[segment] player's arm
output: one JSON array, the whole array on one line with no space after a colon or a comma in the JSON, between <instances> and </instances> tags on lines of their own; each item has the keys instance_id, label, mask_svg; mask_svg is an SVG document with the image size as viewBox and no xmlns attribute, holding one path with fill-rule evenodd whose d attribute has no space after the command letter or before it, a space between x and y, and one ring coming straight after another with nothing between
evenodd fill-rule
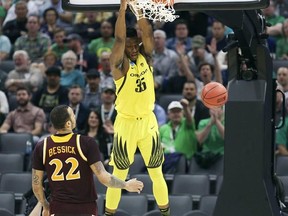
<instances>
[{"instance_id":1,"label":"player's arm","mask_svg":"<svg viewBox=\"0 0 288 216\"><path fill-rule=\"evenodd\" d=\"M113 175L106 171L101 161L98 161L90 166L93 172L101 183L108 187L125 189L126 190L130 192L136 192L140 193L141 192L143 187L143 183L142 182L135 179L131 179L125 182L125 181L119 179Z\"/></svg>"},{"instance_id":2,"label":"player's arm","mask_svg":"<svg viewBox=\"0 0 288 216\"><path fill-rule=\"evenodd\" d=\"M42 183L43 181L44 171L40 170L32 169L32 188L33 192L37 199L41 204L42 205L44 210L49 212L49 203L46 198L44 192Z\"/></svg>"},{"instance_id":3,"label":"player's arm","mask_svg":"<svg viewBox=\"0 0 288 216\"><path fill-rule=\"evenodd\" d=\"M114 80L117 80L124 76L127 72L129 68L129 62L125 55L126 32L126 25L125 16L127 5L127 4L126 0L121 0L121 6L120 4L119 14L116 21L115 28L115 35L114 33L115 40L110 58L110 61L111 69Z\"/></svg>"},{"instance_id":4,"label":"player's arm","mask_svg":"<svg viewBox=\"0 0 288 216\"><path fill-rule=\"evenodd\" d=\"M154 47L154 41L153 34L153 30L151 25L147 19L144 18L137 21L137 22L142 33L142 40L144 51L145 56L149 64L152 65L152 54Z\"/></svg>"}]
</instances>

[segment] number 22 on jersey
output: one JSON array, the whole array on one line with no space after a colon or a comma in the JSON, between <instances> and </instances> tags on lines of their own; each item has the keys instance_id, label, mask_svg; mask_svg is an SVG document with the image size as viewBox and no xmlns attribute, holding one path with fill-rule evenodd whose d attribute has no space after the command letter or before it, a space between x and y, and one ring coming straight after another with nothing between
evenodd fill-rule
<instances>
[{"instance_id":1,"label":"number 22 on jersey","mask_svg":"<svg viewBox=\"0 0 288 216\"><path fill-rule=\"evenodd\" d=\"M63 165L62 161L58 159L54 159L49 162L49 165L55 165L55 169L51 177L52 182L53 181L57 181L72 180L80 179L80 173L79 169L77 173L74 173L75 171L78 167L79 163L76 158L72 157L70 157L65 160L66 165L67 164L71 164L71 167L66 175L65 176L62 170L63 166Z\"/></svg>"}]
</instances>

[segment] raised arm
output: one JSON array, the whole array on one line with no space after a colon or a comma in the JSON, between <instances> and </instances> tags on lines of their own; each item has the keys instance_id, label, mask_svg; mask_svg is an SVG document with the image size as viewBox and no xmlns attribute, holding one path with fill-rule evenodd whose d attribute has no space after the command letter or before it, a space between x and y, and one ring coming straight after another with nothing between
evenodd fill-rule
<instances>
[{"instance_id":1,"label":"raised arm","mask_svg":"<svg viewBox=\"0 0 288 216\"><path fill-rule=\"evenodd\" d=\"M151 25L146 18L143 18L137 21L139 28L140 29L142 33L142 37L141 37L143 45L144 51L143 55L144 54L149 64L152 65L152 54L154 47L154 41L153 34L153 30Z\"/></svg>"},{"instance_id":2,"label":"raised arm","mask_svg":"<svg viewBox=\"0 0 288 216\"><path fill-rule=\"evenodd\" d=\"M217 50L217 43L215 38L213 38L210 45L208 44L207 46L210 52L213 56L214 62L214 69L215 81L221 83L221 84L223 83L222 74L221 72L220 65L217 58L218 51Z\"/></svg>"},{"instance_id":3,"label":"raised arm","mask_svg":"<svg viewBox=\"0 0 288 216\"><path fill-rule=\"evenodd\" d=\"M130 192L135 192L139 193L141 192L143 188L143 184L142 182L135 179L131 179L126 182L119 179L113 175L107 172L104 167L101 161L98 161L90 166L93 172L101 183L106 186L108 187L125 189L126 190Z\"/></svg>"},{"instance_id":4,"label":"raised arm","mask_svg":"<svg viewBox=\"0 0 288 216\"><path fill-rule=\"evenodd\" d=\"M129 68L129 62L127 58L124 53L125 52L126 34L126 30L125 15L127 7L127 1L125 0L121 0L121 6L120 4L119 14L116 21L115 28L115 40L114 44L110 58L110 62L112 73L114 80L117 80L124 76L127 72Z\"/></svg>"}]
</instances>

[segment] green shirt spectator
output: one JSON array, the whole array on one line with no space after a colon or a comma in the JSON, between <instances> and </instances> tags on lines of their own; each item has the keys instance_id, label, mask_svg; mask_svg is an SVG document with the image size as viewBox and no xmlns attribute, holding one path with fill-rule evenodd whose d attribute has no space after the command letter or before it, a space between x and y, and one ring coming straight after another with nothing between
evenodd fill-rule
<instances>
[{"instance_id":1,"label":"green shirt spectator","mask_svg":"<svg viewBox=\"0 0 288 216\"><path fill-rule=\"evenodd\" d=\"M216 154L220 153L222 156L224 153L224 121L223 108L213 108L215 109L210 109L210 116L212 116L208 119L204 119L200 121L198 127L198 131L196 132L198 141L200 145L201 147L202 145L202 152L210 152Z\"/></svg>"},{"instance_id":2,"label":"green shirt spectator","mask_svg":"<svg viewBox=\"0 0 288 216\"><path fill-rule=\"evenodd\" d=\"M189 103L185 98L180 101L173 101L169 104L168 109L168 116L169 122L160 127L160 140L164 148L164 152L168 154L171 153L181 153L185 155L186 159L191 159L193 155L197 149L197 141L195 133L195 125L193 120L191 114L189 107Z\"/></svg>"},{"instance_id":3,"label":"green shirt spectator","mask_svg":"<svg viewBox=\"0 0 288 216\"><path fill-rule=\"evenodd\" d=\"M193 124L191 125L187 124L186 118L182 118L182 119L179 125L175 129L175 137L174 139L173 132L173 126L171 121L170 121L166 124L160 127L160 140L164 147L164 153L171 153L176 152L184 154L187 159L191 159L197 149L197 142L195 134L195 125Z\"/></svg>"},{"instance_id":4,"label":"green shirt spectator","mask_svg":"<svg viewBox=\"0 0 288 216\"><path fill-rule=\"evenodd\" d=\"M276 131L276 143L279 155L282 155L287 156L288 154L288 149L287 151L288 143L288 115L285 119L285 123L284 126L277 130Z\"/></svg>"}]
</instances>

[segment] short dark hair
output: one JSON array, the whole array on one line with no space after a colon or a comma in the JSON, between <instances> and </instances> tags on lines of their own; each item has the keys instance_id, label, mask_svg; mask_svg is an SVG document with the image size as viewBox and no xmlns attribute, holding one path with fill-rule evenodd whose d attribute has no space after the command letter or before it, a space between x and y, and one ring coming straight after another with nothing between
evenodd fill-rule
<instances>
[{"instance_id":1,"label":"short dark hair","mask_svg":"<svg viewBox=\"0 0 288 216\"><path fill-rule=\"evenodd\" d=\"M44 10L43 15L43 17L46 22L46 16L49 11L53 11L55 13L56 17L57 20L59 17L58 11L54 8L53 7L49 7L51 8L46 8L48 9Z\"/></svg>"},{"instance_id":2,"label":"short dark hair","mask_svg":"<svg viewBox=\"0 0 288 216\"><path fill-rule=\"evenodd\" d=\"M199 64L201 65L198 66L198 70L200 73L201 68L204 66L208 65L210 68L213 74L214 72L214 65L211 64L207 62L203 62Z\"/></svg>"},{"instance_id":3,"label":"short dark hair","mask_svg":"<svg viewBox=\"0 0 288 216\"><path fill-rule=\"evenodd\" d=\"M131 38L138 37L137 30L136 29L131 27L127 27L126 30L126 36L127 38Z\"/></svg>"},{"instance_id":4,"label":"short dark hair","mask_svg":"<svg viewBox=\"0 0 288 216\"><path fill-rule=\"evenodd\" d=\"M56 130L62 129L66 128L65 127L66 122L70 120L70 116L68 112L69 105L60 105L55 107L54 107L50 113L50 121Z\"/></svg>"},{"instance_id":5,"label":"short dark hair","mask_svg":"<svg viewBox=\"0 0 288 216\"><path fill-rule=\"evenodd\" d=\"M31 95L31 92L29 88L24 85L20 85L16 90L16 94L18 91L26 91L28 95Z\"/></svg>"}]
</instances>

